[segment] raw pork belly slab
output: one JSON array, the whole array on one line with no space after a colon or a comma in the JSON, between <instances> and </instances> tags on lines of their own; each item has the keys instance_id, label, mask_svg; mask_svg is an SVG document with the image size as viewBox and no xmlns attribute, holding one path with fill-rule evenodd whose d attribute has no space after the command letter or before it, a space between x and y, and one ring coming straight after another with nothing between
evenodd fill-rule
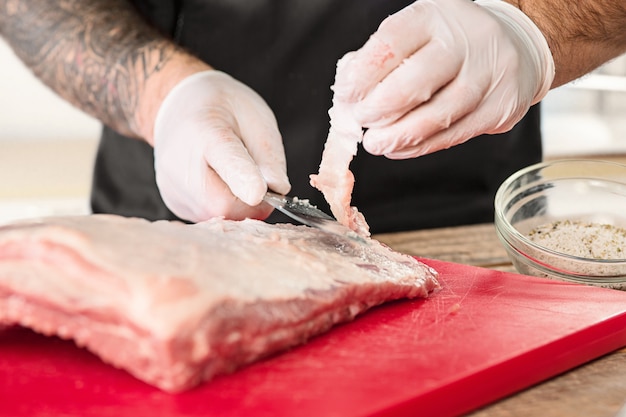
<instances>
[{"instance_id":1,"label":"raw pork belly slab","mask_svg":"<svg viewBox=\"0 0 626 417\"><path fill-rule=\"evenodd\" d=\"M436 271L409 256L398 253L372 239L363 244L304 226L267 224L257 220L233 221L218 219L194 225L164 221L150 222L146 220L107 215L50 218L0 227L0 325L22 325L47 335L58 335L90 350L106 362L126 370L138 378L165 391L176 392L188 389L219 374L231 372L262 357L299 344L339 323L350 320L370 307L394 299L424 297L438 287Z\"/></svg>"}]
</instances>

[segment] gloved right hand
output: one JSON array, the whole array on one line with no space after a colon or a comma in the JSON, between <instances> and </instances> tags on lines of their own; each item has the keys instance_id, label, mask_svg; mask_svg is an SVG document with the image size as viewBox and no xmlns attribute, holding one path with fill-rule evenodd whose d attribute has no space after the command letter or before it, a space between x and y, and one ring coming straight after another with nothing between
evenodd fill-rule
<instances>
[{"instance_id":1,"label":"gloved right hand","mask_svg":"<svg viewBox=\"0 0 626 417\"><path fill-rule=\"evenodd\" d=\"M334 92L336 101L354 103L353 114L357 123L368 130L363 135L363 146L368 152L394 159L412 158L451 147L483 133L493 134L506 132L521 120L531 106L543 98L551 86L554 76L554 62L546 39L532 20L519 9L501 0L419 0L386 19L360 50L347 53L338 63Z\"/></svg>"},{"instance_id":2,"label":"gloved right hand","mask_svg":"<svg viewBox=\"0 0 626 417\"><path fill-rule=\"evenodd\" d=\"M282 140L274 115L263 99L250 88L225 73L215 70L209 70L194 74L184 79L170 91L158 110L154 130L154 150L156 181L164 202L171 211L182 219L197 222L220 216L230 219L239 220L247 217L265 219L273 209L261 201L268 188L285 195L290 189Z\"/></svg>"}]
</instances>

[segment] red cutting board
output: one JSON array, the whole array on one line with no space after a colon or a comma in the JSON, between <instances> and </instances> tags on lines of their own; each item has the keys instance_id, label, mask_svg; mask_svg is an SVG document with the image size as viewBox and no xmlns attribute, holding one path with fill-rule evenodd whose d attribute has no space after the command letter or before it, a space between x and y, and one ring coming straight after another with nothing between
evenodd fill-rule
<instances>
[{"instance_id":1,"label":"red cutting board","mask_svg":"<svg viewBox=\"0 0 626 417\"><path fill-rule=\"evenodd\" d=\"M100 361L96 357L66 341L41 336L19 327L0 331L0 416L109 416L114 417L159 416L274 416L323 417L406 416L413 415L442 417L462 414L616 349L626 345L626 292L583 286L431 260L422 260L440 271L443 289L426 300L398 301L375 308L350 323L340 326L302 346L250 366L232 375L220 377L190 392L174 395L163 393Z\"/></svg>"}]
</instances>

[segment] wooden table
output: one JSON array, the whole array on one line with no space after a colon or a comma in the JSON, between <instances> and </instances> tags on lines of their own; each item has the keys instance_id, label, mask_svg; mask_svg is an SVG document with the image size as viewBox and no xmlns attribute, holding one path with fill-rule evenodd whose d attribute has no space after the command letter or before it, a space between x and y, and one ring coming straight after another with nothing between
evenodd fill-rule
<instances>
[{"instance_id":1,"label":"wooden table","mask_svg":"<svg viewBox=\"0 0 626 417\"><path fill-rule=\"evenodd\" d=\"M626 398L626 347L511 396L470 414L473 417L540 417L615 417ZM490 224L476 225L377 235L373 236L398 251L421 257L477 266L511 272L515 271L497 237L494 226Z\"/></svg>"}]
</instances>

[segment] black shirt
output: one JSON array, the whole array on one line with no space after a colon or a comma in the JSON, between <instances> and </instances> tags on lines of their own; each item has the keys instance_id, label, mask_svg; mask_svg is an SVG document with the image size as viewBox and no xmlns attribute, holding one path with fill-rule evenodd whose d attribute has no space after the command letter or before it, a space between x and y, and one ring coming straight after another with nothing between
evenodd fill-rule
<instances>
[{"instance_id":1,"label":"black shirt","mask_svg":"<svg viewBox=\"0 0 626 417\"><path fill-rule=\"evenodd\" d=\"M229 74L257 91L274 111L283 137L293 195L310 199L314 205L329 211L321 193L309 185L309 174L317 172L329 126L328 110L331 105L333 84L337 60L347 52L360 48L384 18L413 2L393 0L194 0L176 1L136 0L137 7L152 23L212 66ZM352 201L364 214L374 233L493 221L493 198L498 185L510 174L541 159L539 107L534 106L520 123L510 132L498 135L484 135L447 150L409 160L393 160L372 156L361 148L351 166L356 180ZM152 148L144 142L124 137L105 127L97 155L92 195L92 211L155 219L177 219L162 202L155 184ZM267 221L289 221L277 212Z\"/></svg>"}]
</instances>

